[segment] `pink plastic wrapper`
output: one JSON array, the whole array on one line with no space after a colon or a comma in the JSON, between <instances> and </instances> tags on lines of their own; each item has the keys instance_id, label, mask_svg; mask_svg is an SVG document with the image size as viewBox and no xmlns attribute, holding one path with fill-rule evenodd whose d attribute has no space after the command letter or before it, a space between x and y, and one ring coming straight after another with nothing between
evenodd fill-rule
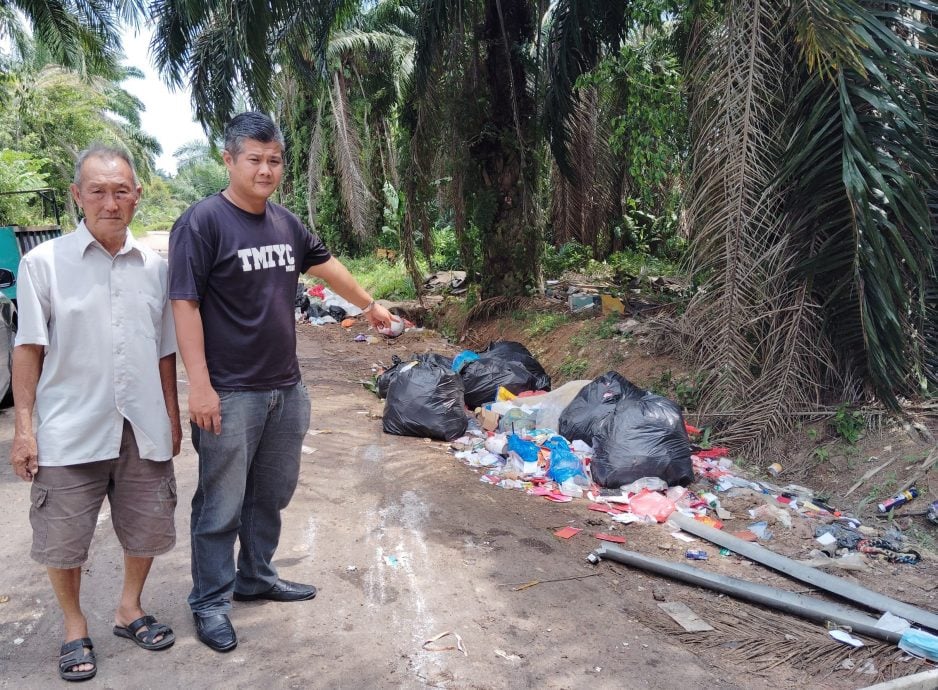
<instances>
[{"instance_id":1,"label":"pink plastic wrapper","mask_svg":"<svg viewBox=\"0 0 938 690\"><path fill-rule=\"evenodd\" d=\"M675 503L659 493L648 491L643 491L630 498L629 504L630 512L639 516L649 516L654 518L657 522L661 523L665 522L675 509Z\"/></svg>"}]
</instances>

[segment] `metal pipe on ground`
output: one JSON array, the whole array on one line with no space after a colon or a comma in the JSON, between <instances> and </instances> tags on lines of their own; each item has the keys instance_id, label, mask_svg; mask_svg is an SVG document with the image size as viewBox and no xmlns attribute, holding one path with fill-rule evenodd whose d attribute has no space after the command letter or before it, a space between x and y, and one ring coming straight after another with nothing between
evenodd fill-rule
<instances>
[{"instance_id":1,"label":"metal pipe on ground","mask_svg":"<svg viewBox=\"0 0 938 690\"><path fill-rule=\"evenodd\" d=\"M688 516L675 511L668 520L685 531L782 573L790 577L846 599L852 603L875 611L888 612L924 626L934 632L938 632L938 614L891 598L814 568L806 566L754 543L745 541L739 538L708 526Z\"/></svg>"},{"instance_id":2,"label":"metal pipe on ground","mask_svg":"<svg viewBox=\"0 0 938 690\"><path fill-rule=\"evenodd\" d=\"M765 606L823 624L830 621L839 625L848 626L855 632L896 645L902 634L875 627L876 619L844 606L769 586L763 585L732 577L708 572L686 564L665 561L610 545L602 544L590 554L600 559L608 559L633 567L691 584L727 594L736 598Z\"/></svg>"}]
</instances>

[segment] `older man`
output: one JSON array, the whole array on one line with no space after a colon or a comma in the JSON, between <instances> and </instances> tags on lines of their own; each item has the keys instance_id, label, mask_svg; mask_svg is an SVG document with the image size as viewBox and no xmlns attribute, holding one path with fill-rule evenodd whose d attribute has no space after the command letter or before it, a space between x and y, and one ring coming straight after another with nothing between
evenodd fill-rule
<instances>
[{"instance_id":1,"label":"older man","mask_svg":"<svg viewBox=\"0 0 938 690\"><path fill-rule=\"evenodd\" d=\"M226 189L195 204L177 220L170 237L170 292L182 357L189 376L193 443L199 455L199 484L192 501L191 530L193 588L189 597L199 639L215 651L231 651L238 642L229 618L230 600L302 601L315 597L316 587L280 579L272 561L282 531L280 513L288 504L297 485L302 442L310 421L310 401L301 380L296 353L294 301L299 275L305 272L325 280L340 296L361 307L373 326L390 326L391 318L294 214L269 200L284 174L284 140L278 128L266 115L246 112L234 118L226 128L223 158L231 179ZM237 539L241 545L236 568L232 550Z\"/></svg>"},{"instance_id":2,"label":"older man","mask_svg":"<svg viewBox=\"0 0 938 690\"><path fill-rule=\"evenodd\" d=\"M81 566L86 560L104 496L108 498L113 526L124 552L124 586L115 612L113 633L149 650L166 649L176 640L171 629L143 611L140 596L154 557L171 549L175 542L174 514L176 495L172 458L179 451L181 432L176 388L175 333L166 293L167 265L161 257L135 240L128 229L141 193L130 156L121 150L96 145L79 154L71 194L85 217L74 232L38 246L21 259L18 290L19 326L13 358L15 429L11 460L16 475L32 483L30 519L33 529L32 558L47 567L48 576L64 616L65 634L58 665L61 678L72 681L89 679L98 669L80 600Z\"/></svg>"}]
</instances>

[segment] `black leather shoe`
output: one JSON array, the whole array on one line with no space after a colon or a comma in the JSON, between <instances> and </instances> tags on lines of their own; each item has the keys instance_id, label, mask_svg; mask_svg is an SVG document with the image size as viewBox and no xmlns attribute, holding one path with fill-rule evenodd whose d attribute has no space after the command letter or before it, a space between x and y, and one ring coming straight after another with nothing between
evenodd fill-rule
<instances>
[{"instance_id":1,"label":"black leather shoe","mask_svg":"<svg viewBox=\"0 0 938 690\"><path fill-rule=\"evenodd\" d=\"M270 601L286 602L301 601L313 599L317 593L316 587L279 579L272 588L264 592L256 594L242 594L235 591L232 598L237 601L272 600Z\"/></svg>"},{"instance_id":2,"label":"black leather shoe","mask_svg":"<svg viewBox=\"0 0 938 690\"><path fill-rule=\"evenodd\" d=\"M198 639L212 649L219 652L227 652L233 650L237 645L237 637L234 629L227 614L219 614L204 616L194 614L195 625Z\"/></svg>"}]
</instances>

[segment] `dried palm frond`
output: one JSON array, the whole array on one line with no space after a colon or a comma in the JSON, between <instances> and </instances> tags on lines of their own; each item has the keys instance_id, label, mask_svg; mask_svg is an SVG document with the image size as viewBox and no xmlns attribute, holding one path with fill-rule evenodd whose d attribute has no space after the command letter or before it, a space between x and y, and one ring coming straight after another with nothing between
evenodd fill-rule
<instances>
[{"instance_id":1,"label":"dried palm frond","mask_svg":"<svg viewBox=\"0 0 938 690\"><path fill-rule=\"evenodd\" d=\"M333 74L333 87L329 92L334 134L335 158L340 191L351 226L359 241L367 240L370 230L370 201L372 197L365 184L361 169L361 147L349 108L348 95L344 77L340 69Z\"/></svg>"},{"instance_id":2,"label":"dried palm frond","mask_svg":"<svg viewBox=\"0 0 938 690\"><path fill-rule=\"evenodd\" d=\"M323 100L321 97L318 102L312 134L310 140L307 161L307 201L308 223L309 228L315 232L316 224L318 195L321 185L321 179L323 164L323 132L322 128Z\"/></svg>"},{"instance_id":3,"label":"dried palm frond","mask_svg":"<svg viewBox=\"0 0 938 690\"><path fill-rule=\"evenodd\" d=\"M478 321L487 320L509 312L520 310L527 310L533 308L539 304L538 300L529 297L519 296L498 296L481 301L467 312L457 332L459 340L464 337L468 328Z\"/></svg>"},{"instance_id":4,"label":"dried palm frond","mask_svg":"<svg viewBox=\"0 0 938 690\"><path fill-rule=\"evenodd\" d=\"M550 221L553 232L552 242L558 247L572 239L593 249L598 259L606 253L600 242L600 234L614 216L621 212L619 190L621 171L617 169L609 144L608 114L600 109L599 96L595 88L580 89L570 124L572 135L571 146L578 153L570 162L574 174L570 179L562 175L556 162L551 165L551 196Z\"/></svg>"},{"instance_id":5,"label":"dried palm frond","mask_svg":"<svg viewBox=\"0 0 938 690\"><path fill-rule=\"evenodd\" d=\"M708 372L702 409L748 409L750 416L733 424L727 438L744 446L757 443L764 434L788 423L785 411L817 399L817 385L813 383L819 364L812 348L816 342L817 314L806 287L789 279L796 253L784 233L781 192L772 186L782 153L787 52L781 38L785 8L781 0L731 3L723 23L699 28L691 54L697 56L689 68L692 170L689 179L689 213L692 230L692 273L706 277L702 290L691 300L679 329L688 336L683 344L702 371Z\"/></svg>"}]
</instances>

